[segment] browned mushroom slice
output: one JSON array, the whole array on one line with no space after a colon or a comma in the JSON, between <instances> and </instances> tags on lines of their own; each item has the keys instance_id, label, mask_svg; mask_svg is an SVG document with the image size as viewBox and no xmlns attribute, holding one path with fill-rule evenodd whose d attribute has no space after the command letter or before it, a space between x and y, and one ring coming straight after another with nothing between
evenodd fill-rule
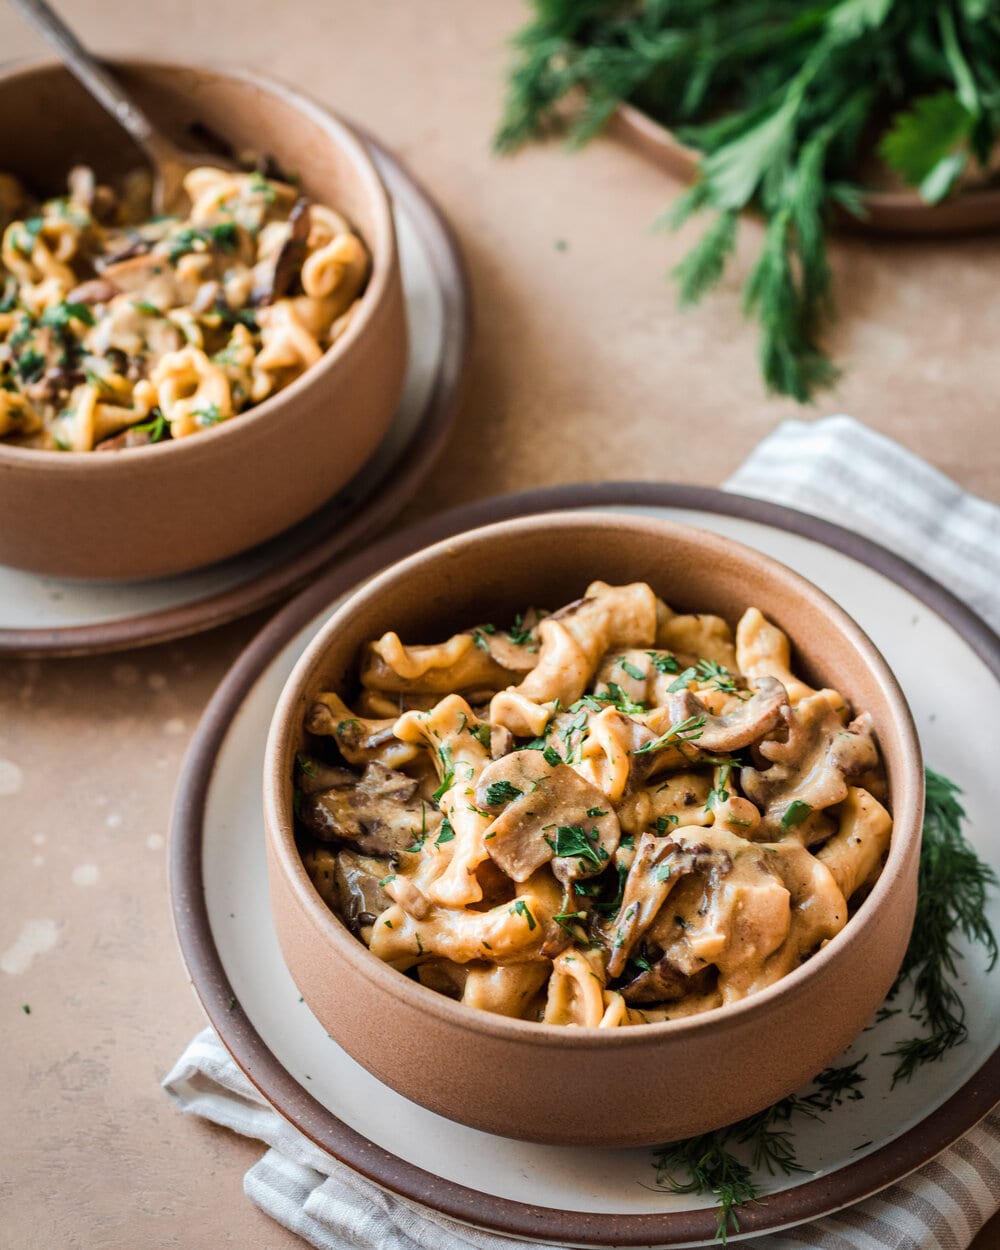
<instances>
[{"instance_id":1,"label":"browned mushroom slice","mask_svg":"<svg viewBox=\"0 0 1000 1250\"><path fill-rule=\"evenodd\" d=\"M398 740L393 732L397 718L385 719L371 719L356 715L335 692L322 692L306 712L305 727L309 733L334 738L341 753L348 763L359 766L370 762L377 761L391 768L408 763L418 755L420 746Z\"/></svg>"},{"instance_id":2,"label":"browned mushroom slice","mask_svg":"<svg viewBox=\"0 0 1000 1250\"><path fill-rule=\"evenodd\" d=\"M687 974L678 967L669 956L664 955L621 988L620 992L628 1003L650 1004L660 1002L677 1001L690 993L707 993L715 978L715 970L710 967L703 967L692 974Z\"/></svg>"},{"instance_id":3,"label":"browned mushroom slice","mask_svg":"<svg viewBox=\"0 0 1000 1250\"><path fill-rule=\"evenodd\" d=\"M114 436L103 440L95 445L94 450L100 452L113 452L130 448L148 445L152 443L152 432L147 429L133 429L129 428Z\"/></svg>"},{"instance_id":4,"label":"browned mushroom slice","mask_svg":"<svg viewBox=\"0 0 1000 1250\"><path fill-rule=\"evenodd\" d=\"M492 860L514 881L523 882L542 865L554 859L553 872L563 884L599 873L606 867L620 840L619 821L605 795L565 764L551 765L540 750L516 751L488 765L480 776L476 792L477 805L490 812L503 808L484 834L484 842Z\"/></svg>"},{"instance_id":5,"label":"browned mushroom slice","mask_svg":"<svg viewBox=\"0 0 1000 1250\"><path fill-rule=\"evenodd\" d=\"M348 842L367 855L386 856L406 850L420 834L427 817L426 805L415 796L417 781L374 762L366 767L363 777L353 785L339 786L311 795L305 795L299 805L299 815L306 828L321 840Z\"/></svg>"},{"instance_id":6,"label":"browned mushroom slice","mask_svg":"<svg viewBox=\"0 0 1000 1250\"><path fill-rule=\"evenodd\" d=\"M729 871L732 862L728 852L714 849L703 842L682 843L674 840L645 833L639 841L635 858L626 880L619 912L608 932L611 950L607 973L612 977L620 976L633 949L654 920L674 887L682 878L696 872L713 872L717 878Z\"/></svg>"},{"instance_id":7,"label":"browned mushroom slice","mask_svg":"<svg viewBox=\"0 0 1000 1250\"><path fill-rule=\"evenodd\" d=\"M787 740L766 739L759 746L761 756L773 763L765 771L745 766L740 773L740 784L744 794L761 809L761 830L765 835L780 837L794 832L811 812L822 810L844 800L848 794L847 778L858 777L876 765L878 756L871 732L871 717L864 712L845 728L839 714L824 691L801 699L795 707L783 709L783 718L787 726Z\"/></svg>"},{"instance_id":8,"label":"browned mushroom slice","mask_svg":"<svg viewBox=\"0 0 1000 1250\"><path fill-rule=\"evenodd\" d=\"M105 278L87 280L74 288L66 297L68 303L77 303L92 305L107 303L119 293L119 289L110 281Z\"/></svg>"},{"instance_id":9,"label":"browned mushroom slice","mask_svg":"<svg viewBox=\"0 0 1000 1250\"><path fill-rule=\"evenodd\" d=\"M120 246L96 262L96 267L105 274L110 267L148 254L153 246L152 241L133 231L128 231L125 236L121 239Z\"/></svg>"},{"instance_id":10,"label":"browned mushroom slice","mask_svg":"<svg viewBox=\"0 0 1000 1250\"><path fill-rule=\"evenodd\" d=\"M672 722L676 724L691 720L702 720L697 745L700 750L716 753L727 753L741 749L757 741L779 724L783 708L788 702L784 686L775 677L763 676L751 682L755 692L750 699L741 702L726 715L713 715L695 693L687 688L669 695L667 705Z\"/></svg>"},{"instance_id":11,"label":"browned mushroom slice","mask_svg":"<svg viewBox=\"0 0 1000 1250\"><path fill-rule=\"evenodd\" d=\"M250 302L260 306L267 306L286 295L299 275L306 256L311 220L309 201L304 197L298 197L288 217L289 233L272 261L265 268L265 273L255 275L255 283Z\"/></svg>"},{"instance_id":12,"label":"browned mushroom slice","mask_svg":"<svg viewBox=\"0 0 1000 1250\"><path fill-rule=\"evenodd\" d=\"M296 760L296 785L302 793L310 795L337 787L355 785L358 779L356 774L346 768L329 765L311 756L300 754Z\"/></svg>"},{"instance_id":13,"label":"browned mushroom slice","mask_svg":"<svg viewBox=\"0 0 1000 1250\"><path fill-rule=\"evenodd\" d=\"M334 878L338 911L350 929L357 934L370 927L378 916L390 906L390 900L379 883L385 877L385 864L383 860L363 856L345 848L337 854Z\"/></svg>"}]
</instances>

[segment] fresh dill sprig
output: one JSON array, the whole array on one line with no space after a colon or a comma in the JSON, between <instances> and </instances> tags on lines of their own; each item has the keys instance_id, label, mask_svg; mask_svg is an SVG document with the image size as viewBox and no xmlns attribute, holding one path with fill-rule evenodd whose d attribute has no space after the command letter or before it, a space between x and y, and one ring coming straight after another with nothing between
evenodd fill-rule
<instances>
[{"instance_id":1,"label":"fresh dill sprig","mask_svg":"<svg viewBox=\"0 0 1000 1250\"><path fill-rule=\"evenodd\" d=\"M515 57L496 145L503 152L567 122L571 145L578 146L593 137L623 100L637 104L701 154L699 178L663 220L674 228L693 213L709 215L703 235L673 272L682 305L695 303L719 283L734 252L739 215L746 207L760 210L766 223L760 254L745 284L744 309L760 323L760 362L768 389L804 400L837 376L820 335L832 308L825 234L833 209L863 216L863 198L857 182L861 146L883 131L876 148L884 163L932 204L949 194L974 161L985 168L1000 133L1000 27L993 4L974 0L829 0L808 6L789 0L530 0L534 18L514 37Z\"/></svg>"},{"instance_id":2,"label":"fresh dill sprig","mask_svg":"<svg viewBox=\"0 0 1000 1250\"><path fill-rule=\"evenodd\" d=\"M961 957L954 940L960 935L985 947L992 970L998 956L997 941L985 917L987 889L999 885L995 872L978 858L962 833L966 814L957 796L962 793L955 783L928 768L926 772L926 799L915 924L902 966L887 1001L891 1001L906 985L913 991L910 1014L918 1019L925 1031L921 1036L900 1042L888 1053L898 1059L892 1083L910 1079L920 1065L940 1059L948 1050L966 1040L965 1008L957 985L959 974L956 961Z\"/></svg>"},{"instance_id":3,"label":"fresh dill sprig","mask_svg":"<svg viewBox=\"0 0 1000 1250\"><path fill-rule=\"evenodd\" d=\"M814 1088L804 1096L790 1095L757 1114L719 1130L666 1145L654 1153L655 1185L675 1193L713 1194L717 1203L717 1238L724 1246L728 1232L740 1231L736 1208L757 1200L761 1193L754 1175L765 1167L769 1174L803 1172L797 1159L789 1125L797 1115L817 1120L823 1112L847 1099L854 1100L864 1097L858 1086L866 1079L859 1071L863 1058L850 1065L826 1069L813 1082Z\"/></svg>"},{"instance_id":4,"label":"fresh dill sprig","mask_svg":"<svg viewBox=\"0 0 1000 1250\"><path fill-rule=\"evenodd\" d=\"M966 1039L965 1009L959 992L956 939L959 934L985 947L992 970L998 958L998 944L986 918L987 891L998 884L996 873L978 858L962 832L967 815L957 797L962 792L955 783L926 767L926 799L915 924L901 970L886 1000L887 1004L907 985L914 994L910 1013L925 1026L925 1035L899 1043L887 1054L897 1059L892 1083L910 1079L919 1066L938 1059ZM790 1125L796 1115L815 1119L846 1101L860 1100L864 1057L850 1064L824 1070L804 1095L795 1094L736 1124L663 1147L655 1152L656 1185L677 1193L714 1194L718 1207L717 1239L725 1245L727 1231L740 1231L736 1208L761 1196L756 1177L765 1167L769 1174L802 1172L795 1151ZM899 1014L899 1009L883 1006L876 1015L876 1024Z\"/></svg>"}]
</instances>

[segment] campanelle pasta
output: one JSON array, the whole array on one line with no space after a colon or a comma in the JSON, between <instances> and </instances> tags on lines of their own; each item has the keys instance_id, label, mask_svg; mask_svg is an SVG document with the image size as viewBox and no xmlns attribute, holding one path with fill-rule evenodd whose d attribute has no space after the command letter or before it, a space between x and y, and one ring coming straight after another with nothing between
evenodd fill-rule
<instances>
[{"instance_id":1,"label":"campanelle pasta","mask_svg":"<svg viewBox=\"0 0 1000 1250\"><path fill-rule=\"evenodd\" d=\"M70 172L68 195L33 208L15 179L0 174L0 438L28 447L71 451L113 450L186 437L228 420L296 380L347 329L367 282L370 264L365 246L342 216L329 207L311 203L289 183L205 166L189 172L184 185L192 206L187 217L144 218L142 189L134 178L119 197L82 167Z\"/></svg>"},{"instance_id":2,"label":"campanelle pasta","mask_svg":"<svg viewBox=\"0 0 1000 1250\"><path fill-rule=\"evenodd\" d=\"M319 893L381 960L471 1007L529 1020L609 1028L692 1015L735 1001L776 982L836 935L881 870L891 834L884 780L867 713L853 716L835 689L814 689L791 673L789 639L752 607L734 631L717 616L674 613L643 583L617 587L595 581L581 599L550 615L529 611L506 630L482 624L435 646L407 646L392 631L366 646L354 710L333 692L319 692L305 719L312 749L297 760L296 810L305 865Z\"/></svg>"}]
</instances>

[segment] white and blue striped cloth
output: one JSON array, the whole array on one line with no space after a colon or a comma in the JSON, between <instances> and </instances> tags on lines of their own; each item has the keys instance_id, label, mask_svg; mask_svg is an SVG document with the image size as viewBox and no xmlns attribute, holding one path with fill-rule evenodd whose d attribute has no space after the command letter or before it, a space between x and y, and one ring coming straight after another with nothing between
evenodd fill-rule
<instances>
[{"instance_id":1,"label":"white and blue striped cloth","mask_svg":"<svg viewBox=\"0 0 1000 1250\"><path fill-rule=\"evenodd\" d=\"M763 441L725 487L815 514L861 532L910 561L954 592L994 627L1000 630L1000 508L963 492L955 483L895 443L842 415L812 422L787 421ZM244 1177L244 1191L268 1214L320 1250L533 1250L534 1244L475 1230L388 1194L317 1148L271 1108L245 1078L210 1028L195 1037L163 1083L168 1093L183 1110L263 1142L269 1149ZM879 1194L845 1210L805 1225L738 1243L747 1250L965 1250L985 1222L1000 1208L1000 1111L996 1111L932 1161Z\"/></svg>"}]
</instances>

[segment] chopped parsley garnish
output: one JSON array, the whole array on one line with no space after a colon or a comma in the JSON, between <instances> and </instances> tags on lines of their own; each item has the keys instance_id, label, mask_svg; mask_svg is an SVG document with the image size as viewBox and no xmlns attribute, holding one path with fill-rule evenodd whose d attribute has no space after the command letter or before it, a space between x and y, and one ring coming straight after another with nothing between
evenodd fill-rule
<instances>
[{"instance_id":1,"label":"chopped parsley garnish","mask_svg":"<svg viewBox=\"0 0 1000 1250\"><path fill-rule=\"evenodd\" d=\"M737 688L733 677L728 669L715 661L708 659L700 659L696 668L696 673L699 680L712 685L721 692L728 693L737 693Z\"/></svg>"},{"instance_id":2,"label":"chopped parsley garnish","mask_svg":"<svg viewBox=\"0 0 1000 1250\"><path fill-rule=\"evenodd\" d=\"M661 836L665 834L669 826L679 824L679 817L674 814L668 814L657 817L656 822L656 826L657 834Z\"/></svg>"},{"instance_id":3,"label":"chopped parsley garnish","mask_svg":"<svg viewBox=\"0 0 1000 1250\"><path fill-rule=\"evenodd\" d=\"M728 787L730 777L733 767L732 763L727 763L720 766L718 780L709 792L704 811L711 811L715 807L728 801L730 794Z\"/></svg>"},{"instance_id":4,"label":"chopped parsley garnish","mask_svg":"<svg viewBox=\"0 0 1000 1250\"><path fill-rule=\"evenodd\" d=\"M170 426L159 409L153 409L150 421L130 427L133 433L150 433L150 443L156 443L170 438Z\"/></svg>"},{"instance_id":5,"label":"chopped parsley garnish","mask_svg":"<svg viewBox=\"0 0 1000 1250\"><path fill-rule=\"evenodd\" d=\"M254 172L249 175L247 184L249 189L253 192L262 196L266 204L271 205L276 197L276 192L265 177L258 172Z\"/></svg>"},{"instance_id":6,"label":"chopped parsley garnish","mask_svg":"<svg viewBox=\"0 0 1000 1250\"><path fill-rule=\"evenodd\" d=\"M511 802L522 795L523 791L506 780L489 784L486 791L486 801L488 805L493 805Z\"/></svg>"},{"instance_id":7,"label":"chopped parsley garnish","mask_svg":"<svg viewBox=\"0 0 1000 1250\"><path fill-rule=\"evenodd\" d=\"M44 225L43 217L35 216L24 221L17 230L11 233L11 244L15 251L26 258L30 258L34 249L37 238Z\"/></svg>"},{"instance_id":8,"label":"chopped parsley garnish","mask_svg":"<svg viewBox=\"0 0 1000 1250\"><path fill-rule=\"evenodd\" d=\"M557 826L556 839L546 839L557 857L577 857L599 867L608 859L608 854L597 842L596 830L586 833L580 824L579 825Z\"/></svg>"},{"instance_id":9,"label":"chopped parsley garnish","mask_svg":"<svg viewBox=\"0 0 1000 1250\"><path fill-rule=\"evenodd\" d=\"M225 222L206 227L204 232L212 245L224 251L235 251L239 242L238 228L235 222Z\"/></svg>"},{"instance_id":10,"label":"chopped parsley garnish","mask_svg":"<svg viewBox=\"0 0 1000 1250\"><path fill-rule=\"evenodd\" d=\"M154 304L148 301L142 300L133 300L132 304L135 309L145 315L156 317L163 315L160 309Z\"/></svg>"},{"instance_id":11,"label":"chopped parsley garnish","mask_svg":"<svg viewBox=\"0 0 1000 1250\"><path fill-rule=\"evenodd\" d=\"M652 752L671 744L678 744L695 741L702 735L705 723L705 716L692 716L670 727L664 734L636 749L636 755Z\"/></svg>"},{"instance_id":12,"label":"chopped parsley garnish","mask_svg":"<svg viewBox=\"0 0 1000 1250\"><path fill-rule=\"evenodd\" d=\"M427 837L426 816L426 803L421 799L421 827L419 831L414 834L414 842L409 846L403 849L408 852L417 852L423 849Z\"/></svg>"},{"instance_id":13,"label":"chopped parsley garnish","mask_svg":"<svg viewBox=\"0 0 1000 1250\"><path fill-rule=\"evenodd\" d=\"M641 681L645 681L647 676L644 672L623 657L619 662L622 671L635 680Z\"/></svg>"},{"instance_id":14,"label":"chopped parsley garnish","mask_svg":"<svg viewBox=\"0 0 1000 1250\"><path fill-rule=\"evenodd\" d=\"M588 808L586 813L589 818L598 818L608 814L606 810L601 809L597 807Z\"/></svg>"},{"instance_id":15,"label":"chopped parsley garnish","mask_svg":"<svg viewBox=\"0 0 1000 1250\"><path fill-rule=\"evenodd\" d=\"M455 833L452 825L449 819L445 817L441 824L438 836L435 840L435 846L439 847L455 839Z\"/></svg>"},{"instance_id":16,"label":"chopped parsley garnish","mask_svg":"<svg viewBox=\"0 0 1000 1250\"><path fill-rule=\"evenodd\" d=\"M41 323L61 331L66 330L72 320L76 320L88 326L94 326L94 316L92 310L85 304L62 301L47 308L41 318Z\"/></svg>"},{"instance_id":17,"label":"chopped parsley garnish","mask_svg":"<svg viewBox=\"0 0 1000 1250\"><path fill-rule=\"evenodd\" d=\"M0 295L0 314L9 313L17 306L18 286L16 279L12 276L7 278Z\"/></svg>"},{"instance_id":18,"label":"chopped parsley garnish","mask_svg":"<svg viewBox=\"0 0 1000 1250\"><path fill-rule=\"evenodd\" d=\"M202 408L193 409L191 413L198 425L205 427L214 425L219 423L224 419L217 404L211 403Z\"/></svg>"},{"instance_id":19,"label":"chopped parsley garnish","mask_svg":"<svg viewBox=\"0 0 1000 1250\"><path fill-rule=\"evenodd\" d=\"M543 758L550 766L555 767L563 763L563 759L551 745L546 745L543 750Z\"/></svg>"},{"instance_id":20,"label":"chopped parsley garnish","mask_svg":"<svg viewBox=\"0 0 1000 1250\"><path fill-rule=\"evenodd\" d=\"M38 379L46 367L46 357L40 353L30 348L18 357L15 367L22 382L32 382Z\"/></svg>"},{"instance_id":21,"label":"chopped parsley garnish","mask_svg":"<svg viewBox=\"0 0 1000 1250\"><path fill-rule=\"evenodd\" d=\"M523 628L523 618L521 614L517 614L514 618L513 623L508 631L509 637L512 644L519 646L524 646L528 644L532 641L532 633L530 629Z\"/></svg>"},{"instance_id":22,"label":"chopped parsley garnish","mask_svg":"<svg viewBox=\"0 0 1000 1250\"><path fill-rule=\"evenodd\" d=\"M679 664L675 657L667 653L652 651L645 652L657 670L662 674L674 674L679 672Z\"/></svg>"},{"instance_id":23,"label":"chopped parsley garnish","mask_svg":"<svg viewBox=\"0 0 1000 1250\"><path fill-rule=\"evenodd\" d=\"M634 835L628 834L630 835L623 835L620 840L619 846L626 849L634 849L635 843Z\"/></svg>"},{"instance_id":24,"label":"chopped parsley garnish","mask_svg":"<svg viewBox=\"0 0 1000 1250\"><path fill-rule=\"evenodd\" d=\"M595 906L597 910L607 914L611 914L620 908L623 897L625 885L629 870L625 863L619 861L616 865L618 878L616 892L613 898L605 903L597 903Z\"/></svg>"},{"instance_id":25,"label":"chopped parsley garnish","mask_svg":"<svg viewBox=\"0 0 1000 1250\"><path fill-rule=\"evenodd\" d=\"M396 879L396 874L391 874L381 879L378 883L379 887L384 887Z\"/></svg>"},{"instance_id":26,"label":"chopped parsley garnish","mask_svg":"<svg viewBox=\"0 0 1000 1250\"><path fill-rule=\"evenodd\" d=\"M668 863L664 863L657 866L653 874L655 881L662 882L668 880L672 874L672 865Z\"/></svg>"},{"instance_id":27,"label":"chopped parsley garnish","mask_svg":"<svg viewBox=\"0 0 1000 1250\"><path fill-rule=\"evenodd\" d=\"M813 810L811 805L800 800L793 800L784 813L781 820L782 827L787 829L796 827L804 822Z\"/></svg>"},{"instance_id":28,"label":"chopped parsley garnish","mask_svg":"<svg viewBox=\"0 0 1000 1250\"><path fill-rule=\"evenodd\" d=\"M668 693L672 693L681 691L687 688L690 683L697 678L697 670L693 667L686 667L667 688Z\"/></svg>"},{"instance_id":29,"label":"chopped parsley garnish","mask_svg":"<svg viewBox=\"0 0 1000 1250\"><path fill-rule=\"evenodd\" d=\"M488 722L482 722L474 729L467 730L473 738L480 742L484 749L489 750L491 746L491 728Z\"/></svg>"},{"instance_id":30,"label":"chopped parsley garnish","mask_svg":"<svg viewBox=\"0 0 1000 1250\"><path fill-rule=\"evenodd\" d=\"M432 796L434 801L438 802L454 783L454 772L451 749L446 746L441 746L438 750L438 755L442 768L442 778L440 784Z\"/></svg>"},{"instance_id":31,"label":"chopped parsley garnish","mask_svg":"<svg viewBox=\"0 0 1000 1250\"><path fill-rule=\"evenodd\" d=\"M513 905L509 910L509 914L519 914L524 917L528 925L529 931L534 930L537 923L528 906L523 899L517 899Z\"/></svg>"},{"instance_id":32,"label":"chopped parsley garnish","mask_svg":"<svg viewBox=\"0 0 1000 1250\"><path fill-rule=\"evenodd\" d=\"M307 776L315 778L317 775L317 770L314 762L304 755L300 753L296 755L296 762L300 771Z\"/></svg>"},{"instance_id":33,"label":"chopped parsley garnish","mask_svg":"<svg viewBox=\"0 0 1000 1250\"><path fill-rule=\"evenodd\" d=\"M574 936L578 936L578 933L581 923L585 921L587 916L586 912L581 910L574 912L563 912L553 915L553 920L557 923L565 930Z\"/></svg>"}]
</instances>

